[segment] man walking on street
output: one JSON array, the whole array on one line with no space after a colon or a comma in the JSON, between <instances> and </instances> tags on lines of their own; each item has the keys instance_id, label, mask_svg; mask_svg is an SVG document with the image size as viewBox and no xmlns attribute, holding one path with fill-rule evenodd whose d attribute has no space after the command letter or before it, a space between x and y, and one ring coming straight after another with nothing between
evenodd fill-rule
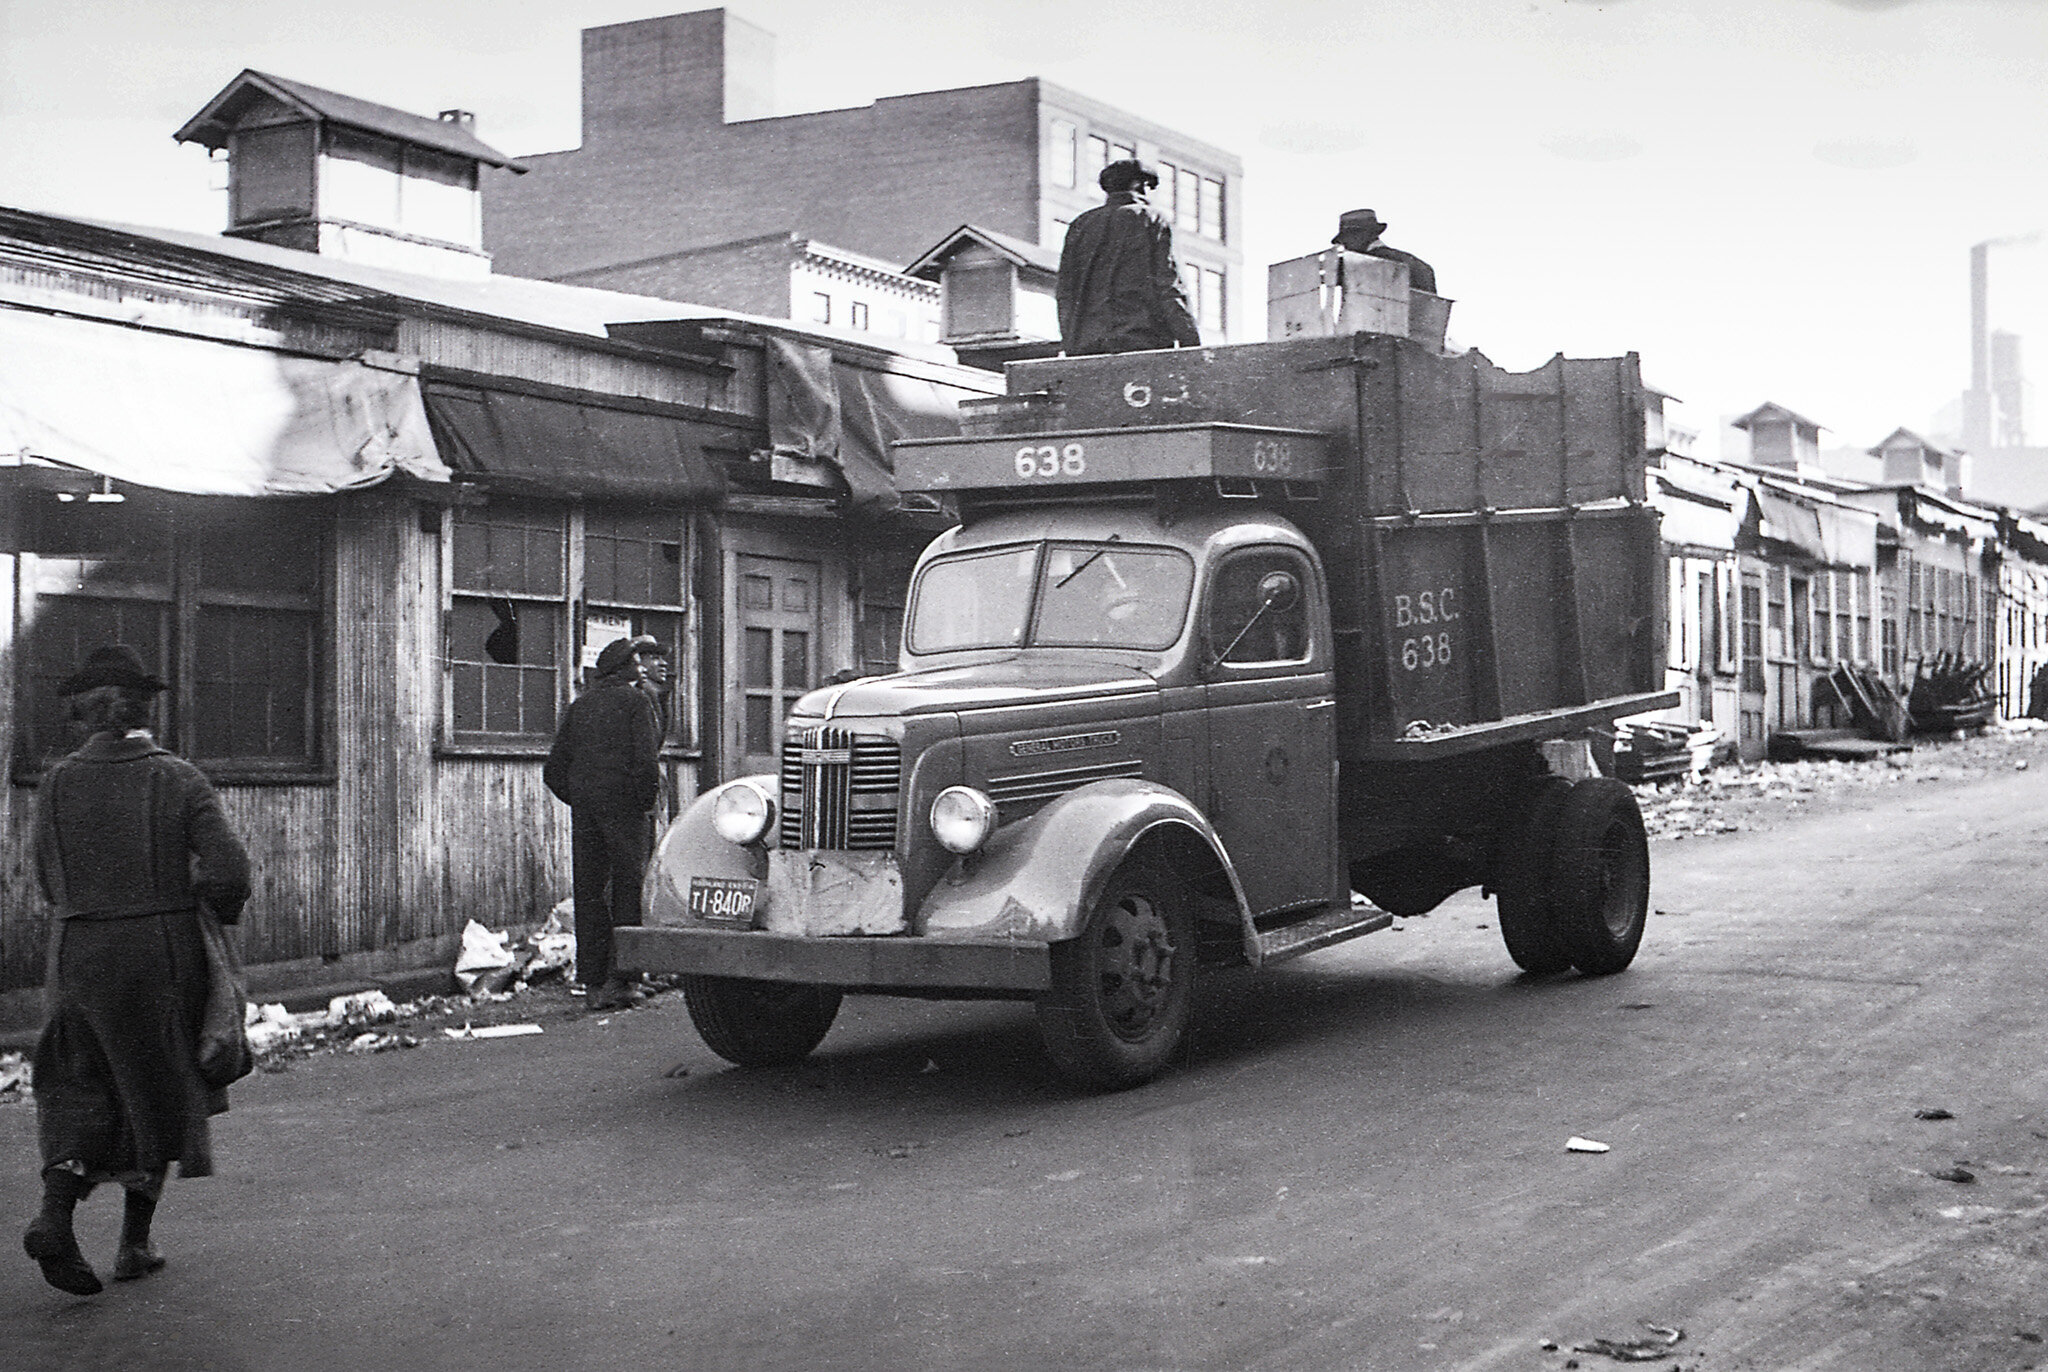
<instances>
[{"instance_id":1,"label":"man walking on street","mask_svg":"<svg viewBox=\"0 0 2048 1372\"><path fill-rule=\"evenodd\" d=\"M1070 356L1200 346L1199 328L1190 310L1174 248L1171 218L1146 202L1146 191L1161 184L1157 170L1133 158L1107 164L1097 180L1107 194L1107 203L1082 213L1070 224L1061 256L1056 292L1064 351Z\"/></svg>"},{"instance_id":2,"label":"man walking on street","mask_svg":"<svg viewBox=\"0 0 2048 1372\"><path fill-rule=\"evenodd\" d=\"M597 659L598 681L570 704L558 729L543 772L549 791L572 808L573 899L577 940L577 972L592 1010L621 1008L637 999L632 987L613 966L612 927L641 923L641 887L650 850L649 815L660 791L659 734L654 712L640 686L641 665L630 640L621 638L606 645Z\"/></svg>"}]
</instances>

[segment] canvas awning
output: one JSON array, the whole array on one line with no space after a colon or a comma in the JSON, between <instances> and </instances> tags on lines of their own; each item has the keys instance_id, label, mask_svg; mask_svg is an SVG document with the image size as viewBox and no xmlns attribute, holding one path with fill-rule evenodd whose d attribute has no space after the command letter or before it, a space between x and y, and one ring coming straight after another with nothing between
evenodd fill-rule
<instances>
[{"instance_id":1,"label":"canvas awning","mask_svg":"<svg viewBox=\"0 0 2048 1372\"><path fill-rule=\"evenodd\" d=\"M1837 566L1875 567L1877 516L1868 511L1820 501L1802 501L1765 487L1756 492L1762 536L1790 546L1819 562Z\"/></svg>"},{"instance_id":2,"label":"canvas awning","mask_svg":"<svg viewBox=\"0 0 2048 1372\"><path fill-rule=\"evenodd\" d=\"M327 494L372 485L399 471L433 482L449 479L432 443L416 376L358 361L339 361L0 306L0 463L42 458L136 485L189 494L251 496Z\"/></svg>"},{"instance_id":3,"label":"canvas awning","mask_svg":"<svg viewBox=\"0 0 2048 1372\"><path fill-rule=\"evenodd\" d=\"M902 503L894 485L892 443L909 438L953 436L959 434L958 396L932 381L892 371L874 369L834 355L830 349L771 335L767 339L770 442L775 454L830 465L844 478L853 509L874 515L899 509Z\"/></svg>"},{"instance_id":4,"label":"canvas awning","mask_svg":"<svg viewBox=\"0 0 2048 1372\"><path fill-rule=\"evenodd\" d=\"M712 501L724 495L723 467L704 449L730 440L732 429L653 409L617 408L597 403L429 379L425 386L426 411L447 462L457 473L478 476L494 487L570 497Z\"/></svg>"}]
</instances>

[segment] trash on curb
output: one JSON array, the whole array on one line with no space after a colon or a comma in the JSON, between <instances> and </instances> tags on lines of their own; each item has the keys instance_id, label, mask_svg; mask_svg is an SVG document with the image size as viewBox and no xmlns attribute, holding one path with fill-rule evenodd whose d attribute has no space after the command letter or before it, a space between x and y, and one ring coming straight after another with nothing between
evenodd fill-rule
<instances>
[{"instance_id":1,"label":"trash on curb","mask_svg":"<svg viewBox=\"0 0 2048 1372\"><path fill-rule=\"evenodd\" d=\"M1943 1108L1935 1107L1918 1109L1914 1113L1914 1119L1928 1121L1942 1121L1955 1119L1953 1113Z\"/></svg>"},{"instance_id":2,"label":"trash on curb","mask_svg":"<svg viewBox=\"0 0 2048 1372\"><path fill-rule=\"evenodd\" d=\"M419 1046L419 1040L411 1035L392 1033L381 1034L374 1031L366 1031L350 1041L345 1050L352 1054L376 1053Z\"/></svg>"},{"instance_id":3,"label":"trash on curb","mask_svg":"<svg viewBox=\"0 0 2048 1372\"><path fill-rule=\"evenodd\" d=\"M443 1033L451 1039L492 1039L543 1034L542 1026L536 1023L507 1024L472 1027L466 1023L462 1028L444 1028Z\"/></svg>"},{"instance_id":4,"label":"trash on curb","mask_svg":"<svg viewBox=\"0 0 2048 1372\"><path fill-rule=\"evenodd\" d=\"M1594 1154L1603 1154L1610 1151L1610 1145L1601 1142L1578 1136L1572 1136L1567 1140L1566 1147L1567 1151Z\"/></svg>"},{"instance_id":5,"label":"trash on curb","mask_svg":"<svg viewBox=\"0 0 2048 1372\"><path fill-rule=\"evenodd\" d=\"M508 945L508 934L491 930L471 918L465 925L454 970L458 983L466 990L474 991L483 977L514 965L514 956Z\"/></svg>"},{"instance_id":6,"label":"trash on curb","mask_svg":"<svg viewBox=\"0 0 2048 1372\"><path fill-rule=\"evenodd\" d=\"M11 1100L28 1100L32 1093L31 1079L32 1067L24 1054L15 1051L0 1055L0 1099Z\"/></svg>"},{"instance_id":7,"label":"trash on curb","mask_svg":"<svg viewBox=\"0 0 2048 1372\"><path fill-rule=\"evenodd\" d=\"M1643 1362L1656 1361L1671 1356L1671 1350L1686 1337L1682 1328L1660 1326L1645 1321L1644 1325L1652 1337L1623 1340L1595 1339L1574 1345L1573 1352L1594 1354L1625 1362Z\"/></svg>"},{"instance_id":8,"label":"trash on curb","mask_svg":"<svg viewBox=\"0 0 2048 1372\"><path fill-rule=\"evenodd\" d=\"M575 937L563 921L574 917L572 900L566 899L551 911L545 924L514 944L510 931L492 931L472 918L465 926L453 974L462 988L475 998L503 996L515 985L530 983L554 974L565 974L575 963Z\"/></svg>"},{"instance_id":9,"label":"trash on curb","mask_svg":"<svg viewBox=\"0 0 2048 1372\"><path fill-rule=\"evenodd\" d=\"M1970 1184L1976 1181L1975 1173L1960 1165L1951 1168L1935 1171L1928 1174L1934 1179L1960 1184Z\"/></svg>"}]
</instances>

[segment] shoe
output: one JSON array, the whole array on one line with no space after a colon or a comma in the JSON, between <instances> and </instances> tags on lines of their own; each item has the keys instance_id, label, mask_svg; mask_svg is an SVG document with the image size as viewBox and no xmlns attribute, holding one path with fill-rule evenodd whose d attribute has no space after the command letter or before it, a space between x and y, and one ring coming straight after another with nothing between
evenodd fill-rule
<instances>
[{"instance_id":1,"label":"shoe","mask_svg":"<svg viewBox=\"0 0 2048 1372\"><path fill-rule=\"evenodd\" d=\"M608 1011L629 1008L637 1004L644 998L644 994L638 986L621 978L608 979L601 987L591 989L586 1000L586 1008L593 1012Z\"/></svg>"},{"instance_id":2,"label":"shoe","mask_svg":"<svg viewBox=\"0 0 2048 1372\"><path fill-rule=\"evenodd\" d=\"M67 1229L38 1218L24 1232L23 1245L26 1253L40 1264L45 1279L50 1285L74 1295L87 1296L102 1292L103 1284L84 1258L73 1234Z\"/></svg>"},{"instance_id":3,"label":"shoe","mask_svg":"<svg viewBox=\"0 0 2048 1372\"><path fill-rule=\"evenodd\" d=\"M151 1248L123 1243L119 1248L111 1276L117 1281L130 1281L146 1276L159 1270L165 1266L166 1260Z\"/></svg>"}]
</instances>

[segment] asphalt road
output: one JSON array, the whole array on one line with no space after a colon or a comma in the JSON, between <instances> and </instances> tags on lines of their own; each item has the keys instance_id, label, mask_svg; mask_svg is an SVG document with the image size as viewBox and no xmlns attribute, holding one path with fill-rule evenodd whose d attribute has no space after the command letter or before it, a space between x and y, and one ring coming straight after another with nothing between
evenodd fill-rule
<instances>
[{"instance_id":1,"label":"asphalt road","mask_svg":"<svg viewBox=\"0 0 2048 1372\"><path fill-rule=\"evenodd\" d=\"M1187 1061L1147 1089L1091 1098L1057 1084L1038 1055L1029 1007L853 1000L815 1058L791 1071L729 1070L697 1043L677 995L601 1020L537 1000L544 1035L305 1062L243 1083L217 1129L218 1177L170 1186L157 1228L167 1270L84 1301L48 1289L25 1257L0 1261L0 1367L274 1369L566 1368L957 1369L1562 1369L1624 1366L1574 1345L1647 1336L1644 1322L1685 1331L1658 1368L1962 1371L2048 1366L2048 944L2041 935L2048 767L1876 791L1770 831L1654 843L1656 916L1634 969L1605 980L1519 978L1498 945L1489 904L1464 896L1426 918L1264 973L1211 979ZM0 1108L0 1212L27 1221L35 1196L32 1110ZM81 1209L81 1237L105 1270L119 1203L102 1193ZM1573 1134L1611 1144L1603 1156L1567 1152ZM1936 1179L1962 1160L1973 1183Z\"/></svg>"}]
</instances>

